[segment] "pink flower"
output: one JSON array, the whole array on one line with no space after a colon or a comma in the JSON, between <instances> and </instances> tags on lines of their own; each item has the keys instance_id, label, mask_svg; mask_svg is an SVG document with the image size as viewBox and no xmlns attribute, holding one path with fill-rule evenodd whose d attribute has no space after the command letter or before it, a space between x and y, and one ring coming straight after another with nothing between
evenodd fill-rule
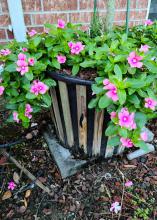
<instances>
[{"instance_id":1,"label":"pink flower","mask_svg":"<svg viewBox=\"0 0 157 220\"><path fill-rule=\"evenodd\" d=\"M58 55L57 58L58 62L61 64L66 62L66 56Z\"/></svg>"},{"instance_id":2,"label":"pink flower","mask_svg":"<svg viewBox=\"0 0 157 220\"><path fill-rule=\"evenodd\" d=\"M69 42L68 45L71 49L74 43L73 42Z\"/></svg>"},{"instance_id":3,"label":"pink flower","mask_svg":"<svg viewBox=\"0 0 157 220\"><path fill-rule=\"evenodd\" d=\"M10 54L12 52L8 49L1 49L0 52L1 55L6 56Z\"/></svg>"},{"instance_id":4,"label":"pink flower","mask_svg":"<svg viewBox=\"0 0 157 220\"><path fill-rule=\"evenodd\" d=\"M154 22L151 20L149 19L145 21L145 26L149 26L153 24Z\"/></svg>"},{"instance_id":5,"label":"pink flower","mask_svg":"<svg viewBox=\"0 0 157 220\"><path fill-rule=\"evenodd\" d=\"M3 80L0 76L0 82L1 84Z\"/></svg>"},{"instance_id":6,"label":"pink flower","mask_svg":"<svg viewBox=\"0 0 157 220\"><path fill-rule=\"evenodd\" d=\"M115 102L118 100L117 89L114 85L114 88L109 90L106 94L106 96L110 98Z\"/></svg>"},{"instance_id":7,"label":"pink flower","mask_svg":"<svg viewBox=\"0 0 157 220\"><path fill-rule=\"evenodd\" d=\"M110 210L111 212L115 212L117 214L120 210L121 212L121 207L119 203L120 202L115 202L113 203L112 204Z\"/></svg>"},{"instance_id":8,"label":"pink flower","mask_svg":"<svg viewBox=\"0 0 157 220\"><path fill-rule=\"evenodd\" d=\"M26 59L26 55L22 53L21 52L18 56L18 60L20 60L25 61Z\"/></svg>"},{"instance_id":9,"label":"pink flower","mask_svg":"<svg viewBox=\"0 0 157 220\"><path fill-rule=\"evenodd\" d=\"M32 117L33 116L29 113L33 112L33 109L30 104L26 104L25 112L25 116L29 118L30 120Z\"/></svg>"},{"instance_id":10,"label":"pink flower","mask_svg":"<svg viewBox=\"0 0 157 220\"><path fill-rule=\"evenodd\" d=\"M38 33L33 29L29 32L28 31L28 35L31 37L32 37Z\"/></svg>"},{"instance_id":11,"label":"pink flower","mask_svg":"<svg viewBox=\"0 0 157 220\"><path fill-rule=\"evenodd\" d=\"M60 28L62 28L62 30L65 26L65 21L61 19L58 19L58 23L57 27Z\"/></svg>"},{"instance_id":12,"label":"pink flower","mask_svg":"<svg viewBox=\"0 0 157 220\"><path fill-rule=\"evenodd\" d=\"M144 104L145 107L150 109L155 110L155 108L157 105L157 101L156 101L151 98L145 98L145 106Z\"/></svg>"},{"instance_id":13,"label":"pink flower","mask_svg":"<svg viewBox=\"0 0 157 220\"><path fill-rule=\"evenodd\" d=\"M71 54L79 54L84 48L86 46L81 43L83 42L72 43L74 42L69 42L68 45L71 49Z\"/></svg>"},{"instance_id":14,"label":"pink flower","mask_svg":"<svg viewBox=\"0 0 157 220\"><path fill-rule=\"evenodd\" d=\"M3 95L4 90L5 90L4 86L0 86L0 96Z\"/></svg>"},{"instance_id":15,"label":"pink flower","mask_svg":"<svg viewBox=\"0 0 157 220\"><path fill-rule=\"evenodd\" d=\"M113 112L110 113L110 117L111 119L116 118L117 114L117 113L113 111Z\"/></svg>"},{"instance_id":16,"label":"pink flower","mask_svg":"<svg viewBox=\"0 0 157 220\"><path fill-rule=\"evenodd\" d=\"M128 59L127 57L128 62L132 68L133 67L141 68L143 64L142 62L138 62L140 61L144 58L142 57L137 55L135 51L134 51L130 53Z\"/></svg>"},{"instance_id":17,"label":"pink flower","mask_svg":"<svg viewBox=\"0 0 157 220\"><path fill-rule=\"evenodd\" d=\"M121 137L120 140L122 144L122 146L129 148L133 147L133 144L131 140L132 139L126 138Z\"/></svg>"},{"instance_id":18,"label":"pink flower","mask_svg":"<svg viewBox=\"0 0 157 220\"><path fill-rule=\"evenodd\" d=\"M22 48L23 53L24 52L27 52L29 50L26 48Z\"/></svg>"},{"instance_id":19,"label":"pink flower","mask_svg":"<svg viewBox=\"0 0 157 220\"><path fill-rule=\"evenodd\" d=\"M45 94L47 92L48 88L48 86L42 82L38 82L38 90L40 94Z\"/></svg>"},{"instance_id":20,"label":"pink flower","mask_svg":"<svg viewBox=\"0 0 157 220\"><path fill-rule=\"evenodd\" d=\"M28 63L30 66L34 66L35 60L34 58L30 58L28 59Z\"/></svg>"},{"instance_id":21,"label":"pink flower","mask_svg":"<svg viewBox=\"0 0 157 220\"><path fill-rule=\"evenodd\" d=\"M144 52L144 53L148 52L148 51L150 47L151 46L145 45L141 45L140 49L139 50L140 52Z\"/></svg>"},{"instance_id":22,"label":"pink flower","mask_svg":"<svg viewBox=\"0 0 157 220\"><path fill-rule=\"evenodd\" d=\"M141 140L146 141L148 140L148 136L147 132L142 132L140 135Z\"/></svg>"},{"instance_id":23,"label":"pink flower","mask_svg":"<svg viewBox=\"0 0 157 220\"><path fill-rule=\"evenodd\" d=\"M47 92L48 88L48 86L42 82L41 82L37 80L38 81L33 81L33 85L31 87L30 92L35 94L36 95L41 94L45 94Z\"/></svg>"},{"instance_id":24,"label":"pink flower","mask_svg":"<svg viewBox=\"0 0 157 220\"><path fill-rule=\"evenodd\" d=\"M125 184L126 187L131 187L133 184L133 182L131 181L127 181Z\"/></svg>"},{"instance_id":25,"label":"pink flower","mask_svg":"<svg viewBox=\"0 0 157 220\"><path fill-rule=\"evenodd\" d=\"M130 114L127 108L122 108L120 112L118 113L119 123L120 126L132 129L135 129L136 128L136 124L134 120L134 113L132 113Z\"/></svg>"},{"instance_id":26,"label":"pink flower","mask_svg":"<svg viewBox=\"0 0 157 220\"><path fill-rule=\"evenodd\" d=\"M109 84L111 82L107 79L104 79L103 82L104 87L105 86Z\"/></svg>"},{"instance_id":27,"label":"pink flower","mask_svg":"<svg viewBox=\"0 0 157 220\"><path fill-rule=\"evenodd\" d=\"M14 111L13 114L13 120L17 122L18 124L19 122L18 113Z\"/></svg>"},{"instance_id":28,"label":"pink flower","mask_svg":"<svg viewBox=\"0 0 157 220\"><path fill-rule=\"evenodd\" d=\"M28 67L28 63L23 60L19 60L18 59L17 64L18 68L17 66L16 70L21 73L21 75L24 75L27 71L28 73L29 68Z\"/></svg>"},{"instance_id":29,"label":"pink flower","mask_svg":"<svg viewBox=\"0 0 157 220\"><path fill-rule=\"evenodd\" d=\"M16 184L12 181L8 183L8 189L13 190L14 190L14 189L16 186Z\"/></svg>"}]
</instances>

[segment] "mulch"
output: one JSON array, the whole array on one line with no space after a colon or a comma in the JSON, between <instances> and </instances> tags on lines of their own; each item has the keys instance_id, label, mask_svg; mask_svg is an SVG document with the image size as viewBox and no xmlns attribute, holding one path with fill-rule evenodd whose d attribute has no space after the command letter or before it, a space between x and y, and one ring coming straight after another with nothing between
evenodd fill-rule
<instances>
[{"instance_id":1,"label":"mulch","mask_svg":"<svg viewBox=\"0 0 157 220\"><path fill-rule=\"evenodd\" d=\"M4 157L0 156L0 219L23 220L108 220L112 219L129 220L133 220L144 219L153 220L157 219L157 152L152 153L140 158L128 161L125 155L115 157L108 160L99 160L90 162L82 171L69 178L62 180L55 164L51 156L47 146L40 132L38 136L14 147L10 149L9 153L14 157L26 168L44 184L51 189L50 195L44 192L11 162ZM117 214L110 212L111 204L117 200L122 205L122 212ZM155 134L154 145L157 141L157 133L156 131L157 121L153 120L150 127ZM8 183L12 180L17 183L14 190L8 193ZM124 183L129 180L133 182L133 187L125 187Z\"/></svg>"}]
</instances>

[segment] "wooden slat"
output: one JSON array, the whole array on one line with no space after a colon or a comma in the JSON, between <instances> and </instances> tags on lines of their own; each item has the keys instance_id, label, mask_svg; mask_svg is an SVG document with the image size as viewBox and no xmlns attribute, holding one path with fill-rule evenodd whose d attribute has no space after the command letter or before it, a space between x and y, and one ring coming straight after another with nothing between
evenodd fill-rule
<instances>
[{"instance_id":1,"label":"wooden slat","mask_svg":"<svg viewBox=\"0 0 157 220\"><path fill-rule=\"evenodd\" d=\"M114 149L115 148L107 145L105 153L105 158L108 158L113 156ZM108 139L109 139L109 138L108 137Z\"/></svg>"},{"instance_id":2,"label":"wooden slat","mask_svg":"<svg viewBox=\"0 0 157 220\"><path fill-rule=\"evenodd\" d=\"M94 129L93 142L92 155L96 156L99 155L100 155L101 147L101 143L103 128L104 112L104 110L103 110L99 112L97 112L95 111L94 125Z\"/></svg>"},{"instance_id":3,"label":"wooden slat","mask_svg":"<svg viewBox=\"0 0 157 220\"><path fill-rule=\"evenodd\" d=\"M65 123L66 132L68 145L71 147L74 145L74 138L72 124L72 120L71 118L70 107L68 93L67 87L66 83L60 81L58 82L59 86L61 101L63 112L64 119Z\"/></svg>"},{"instance_id":4,"label":"wooden slat","mask_svg":"<svg viewBox=\"0 0 157 220\"><path fill-rule=\"evenodd\" d=\"M79 147L82 148L83 148L84 152L87 153L87 112L86 95L86 87L84 86L78 85L76 86L77 100L77 107L78 121L78 125ZM80 125L80 121L81 119L81 123Z\"/></svg>"},{"instance_id":5,"label":"wooden slat","mask_svg":"<svg viewBox=\"0 0 157 220\"><path fill-rule=\"evenodd\" d=\"M123 153L125 149L125 147L124 147L121 145L120 145L117 150L117 155L119 155Z\"/></svg>"},{"instance_id":6,"label":"wooden slat","mask_svg":"<svg viewBox=\"0 0 157 220\"><path fill-rule=\"evenodd\" d=\"M59 108L57 99L56 92L54 88L53 87L50 91L50 92L52 99L52 103L54 114L55 119L56 123L56 125L59 135L59 137L63 143L65 143L64 134L61 120Z\"/></svg>"}]
</instances>

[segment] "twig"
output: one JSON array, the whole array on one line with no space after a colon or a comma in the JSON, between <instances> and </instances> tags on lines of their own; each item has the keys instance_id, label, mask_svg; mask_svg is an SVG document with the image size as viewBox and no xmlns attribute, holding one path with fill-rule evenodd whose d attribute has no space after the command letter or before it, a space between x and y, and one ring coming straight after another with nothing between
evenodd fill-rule
<instances>
[{"instance_id":1,"label":"twig","mask_svg":"<svg viewBox=\"0 0 157 220\"><path fill-rule=\"evenodd\" d=\"M37 179L36 178L36 177L25 168L14 158L8 154L4 149L2 152L1 152L3 156L5 156L11 161L20 169L24 172L23 173L28 176L28 178L35 182L36 185L40 187L43 191L48 193L49 195L50 193L50 189L46 186L45 186Z\"/></svg>"},{"instance_id":2,"label":"twig","mask_svg":"<svg viewBox=\"0 0 157 220\"><path fill-rule=\"evenodd\" d=\"M125 189L124 182L125 178L124 175L121 170L117 168L118 172L121 174L123 183L122 195L121 200L121 209L119 213L118 220L120 220L122 209L124 197Z\"/></svg>"},{"instance_id":3,"label":"twig","mask_svg":"<svg viewBox=\"0 0 157 220\"><path fill-rule=\"evenodd\" d=\"M47 194L44 194L39 204L35 215L34 214L35 219L38 219L38 215L37 217L39 210L39 209L46 195Z\"/></svg>"}]
</instances>

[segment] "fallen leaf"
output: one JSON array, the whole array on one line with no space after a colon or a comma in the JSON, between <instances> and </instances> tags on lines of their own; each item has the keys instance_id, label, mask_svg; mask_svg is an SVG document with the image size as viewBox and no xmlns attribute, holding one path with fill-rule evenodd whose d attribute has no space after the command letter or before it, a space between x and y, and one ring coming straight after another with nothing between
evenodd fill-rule
<instances>
[{"instance_id":1,"label":"fallen leaf","mask_svg":"<svg viewBox=\"0 0 157 220\"><path fill-rule=\"evenodd\" d=\"M20 177L17 172L14 172L13 175L13 179L15 183L19 184Z\"/></svg>"},{"instance_id":2,"label":"fallen leaf","mask_svg":"<svg viewBox=\"0 0 157 220\"><path fill-rule=\"evenodd\" d=\"M2 200L4 200L9 199L12 195L11 191L9 190L5 192L2 198Z\"/></svg>"},{"instance_id":3,"label":"fallen leaf","mask_svg":"<svg viewBox=\"0 0 157 220\"><path fill-rule=\"evenodd\" d=\"M45 208L44 207L43 212L45 215L49 215L52 214L52 209L50 208Z\"/></svg>"},{"instance_id":4,"label":"fallen leaf","mask_svg":"<svg viewBox=\"0 0 157 220\"><path fill-rule=\"evenodd\" d=\"M31 194L31 190L27 190L25 194L25 198L31 197L30 196Z\"/></svg>"},{"instance_id":5,"label":"fallen leaf","mask_svg":"<svg viewBox=\"0 0 157 220\"><path fill-rule=\"evenodd\" d=\"M5 216L9 219L13 217L12 216L14 215L14 210L12 208L7 214L7 216Z\"/></svg>"},{"instance_id":6,"label":"fallen leaf","mask_svg":"<svg viewBox=\"0 0 157 220\"><path fill-rule=\"evenodd\" d=\"M128 165L123 165L124 168L136 168L138 166L134 165L132 165L126 164Z\"/></svg>"},{"instance_id":7,"label":"fallen leaf","mask_svg":"<svg viewBox=\"0 0 157 220\"><path fill-rule=\"evenodd\" d=\"M21 214L25 212L26 211L26 207L24 206L20 206L22 207L18 208L17 212L21 213Z\"/></svg>"},{"instance_id":8,"label":"fallen leaf","mask_svg":"<svg viewBox=\"0 0 157 220\"><path fill-rule=\"evenodd\" d=\"M7 158L8 157L3 156L0 158L0 165L4 164L5 162L6 164Z\"/></svg>"},{"instance_id":9,"label":"fallen leaf","mask_svg":"<svg viewBox=\"0 0 157 220\"><path fill-rule=\"evenodd\" d=\"M24 197L24 206L27 208L28 205L26 199Z\"/></svg>"}]
</instances>

